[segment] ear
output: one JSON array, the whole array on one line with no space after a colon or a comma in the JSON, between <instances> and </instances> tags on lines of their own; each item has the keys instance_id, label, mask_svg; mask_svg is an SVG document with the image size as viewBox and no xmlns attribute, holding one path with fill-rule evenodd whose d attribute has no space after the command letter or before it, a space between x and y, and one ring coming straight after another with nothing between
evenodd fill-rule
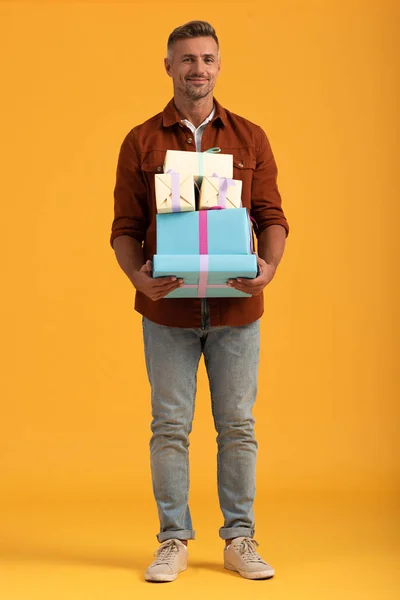
<instances>
[{"instance_id":1,"label":"ear","mask_svg":"<svg viewBox=\"0 0 400 600\"><path fill-rule=\"evenodd\" d=\"M172 76L171 62L169 58L165 58L164 61L164 62L165 69L167 73L171 78Z\"/></svg>"}]
</instances>

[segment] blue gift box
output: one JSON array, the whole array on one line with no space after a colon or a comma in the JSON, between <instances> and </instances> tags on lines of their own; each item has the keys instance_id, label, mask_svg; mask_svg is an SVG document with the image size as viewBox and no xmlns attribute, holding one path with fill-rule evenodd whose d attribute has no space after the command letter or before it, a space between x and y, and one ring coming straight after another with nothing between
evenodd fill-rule
<instances>
[{"instance_id":1,"label":"blue gift box","mask_svg":"<svg viewBox=\"0 0 400 600\"><path fill-rule=\"evenodd\" d=\"M156 219L156 232L157 254L178 255L199 255L200 251L200 240L201 226L206 227L207 245L207 255L238 255L251 253L251 227L247 209L243 208L229 210L207 210L181 213L157 214Z\"/></svg>"},{"instance_id":2,"label":"blue gift box","mask_svg":"<svg viewBox=\"0 0 400 600\"><path fill-rule=\"evenodd\" d=\"M240 277L247 278L254 278L257 274L257 258L255 254L229 255L175 255L156 254L153 260L153 277L174 276L184 279L184 286L175 290L164 298L219 297L248 297L249 295L226 285L228 279ZM235 212L233 210L224 212Z\"/></svg>"},{"instance_id":3,"label":"blue gift box","mask_svg":"<svg viewBox=\"0 0 400 600\"><path fill-rule=\"evenodd\" d=\"M257 258L252 249L252 240L251 225L247 209L238 208L233 210L205 210L193 212L158 214L156 218L157 252L153 259L153 277L172 276L183 278L184 286L173 291L165 298L214 297L248 297L249 295L226 285L228 279L241 277L246 278L254 278L257 274Z\"/></svg>"}]
</instances>

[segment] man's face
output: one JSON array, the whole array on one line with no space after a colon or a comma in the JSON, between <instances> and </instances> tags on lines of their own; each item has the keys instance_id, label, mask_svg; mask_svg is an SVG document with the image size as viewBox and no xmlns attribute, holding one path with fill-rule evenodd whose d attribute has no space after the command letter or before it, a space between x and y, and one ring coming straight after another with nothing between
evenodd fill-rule
<instances>
[{"instance_id":1,"label":"man's face","mask_svg":"<svg viewBox=\"0 0 400 600\"><path fill-rule=\"evenodd\" d=\"M168 74L172 77L175 94L183 95L192 100L198 100L203 98L210 94L214 88L220 69L220 63L217 44L212 37L200 37L196 38L189 38L176 41L172 49L171 56L165 59L165 67Z\"/></svg>"}]
</instances>

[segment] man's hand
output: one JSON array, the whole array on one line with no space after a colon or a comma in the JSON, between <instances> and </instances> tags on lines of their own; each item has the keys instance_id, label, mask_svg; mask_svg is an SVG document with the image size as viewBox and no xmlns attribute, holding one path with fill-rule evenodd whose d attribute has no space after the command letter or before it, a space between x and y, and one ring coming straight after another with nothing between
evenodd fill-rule
<instances>
[{"instance_id":1,"label":"man's hand","mask_svg":"<svg viewBox=\"0 0 400 600\"><path fill-rule=\"evenodd\" d=\"M175 277L168 277L152 278L152 265L151 261L147 261L138 271L136 271L132 279L133 284L137 290L148 296L151 300L156 301L161 299L167 295L167 294L183 285L183 279L178 279Z\"/></svg>"},{"instance_id":2,"label":"man's hand","mask_svg":"<svg viewBox=\"0 0 400 600\"><path fill-rule=\"evenodd\" d=\"M264 288L268 285L275 275L276 269L274 265L267 263L257 255L257 261L259 269L259 273L257 277L253 279L241 278L228 280L227 284L236 289L253 296L260 294Z\"/></svg>"}]
</instances>

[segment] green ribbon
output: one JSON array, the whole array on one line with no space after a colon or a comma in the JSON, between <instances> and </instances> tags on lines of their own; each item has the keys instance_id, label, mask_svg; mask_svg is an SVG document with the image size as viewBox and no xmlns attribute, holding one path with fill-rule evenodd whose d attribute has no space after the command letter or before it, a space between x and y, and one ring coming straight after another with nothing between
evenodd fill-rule
<instances>
[{"instance_id":1,"label":"green ribbon","mask_svg":"<svg viewBox=\"0 0 400 600\"><path fill-rule=\"evenodd\" d=\"M203 175L204 167L204 162L203 155L206 153L211 153L216 154L221 152L221 148L217 147L214 147L209 149L204 152L199 153L199 172L200 182L198 183L201 183Z\"/></svg>"}]
</instances>

